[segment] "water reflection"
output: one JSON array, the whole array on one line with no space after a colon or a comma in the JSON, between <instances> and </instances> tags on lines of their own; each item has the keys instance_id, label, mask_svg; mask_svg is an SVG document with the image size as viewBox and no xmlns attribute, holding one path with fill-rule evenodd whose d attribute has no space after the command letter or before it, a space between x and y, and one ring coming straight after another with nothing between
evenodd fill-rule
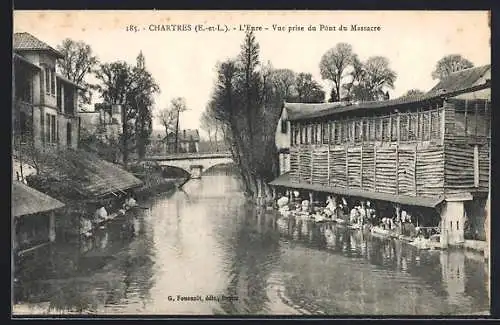
<instances>
[{"instance_id":1,"label":"water reflection","mask_svg":"<svg viewBox=\"0 0 500 325\"><path fill-rule=\"evenodd\" d=\"M326 314L465 314L488 309L487 276L483 260L473 253L460 251L423 251L396 240L386 240L361 231L354 231L328 223L315 223L308 220L278 218L275 212L256 209L244 199L234 176L206 176L202 179L188 182L183 191L156 197L143 205L151 206L151 210L138 210L135 215L111 222L93 238L74 243L60 242L22 258L16 270L19 280L16 290L16 299L22 306L35 304L44 310L122 314L293 314L299 313ZM199 302L185 301L170 302L167 297L192 296L236 297L237 300L222 299Z\"/></svg>"}]
</instances>

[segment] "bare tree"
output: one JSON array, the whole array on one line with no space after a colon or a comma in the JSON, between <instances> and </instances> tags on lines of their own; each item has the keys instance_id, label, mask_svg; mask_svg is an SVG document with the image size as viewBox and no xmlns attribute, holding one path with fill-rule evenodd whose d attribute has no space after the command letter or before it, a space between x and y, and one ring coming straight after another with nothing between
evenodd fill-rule
<instances>
[{"instance_id":1,"label":"bare tree","mask_svg":"<svg viewBox=\"0 0 500 325\"><path fill-rule=\"evenodd\" d=\"M186 103L184 98L180 97L178 97L171 100L170 109L170 110L174 112L176 117L175 132L175 150L177 154L179 151L179 129L180 113L186 111L187 109Z\"/></svg>"},{"instance_id":2,"label":"bare tree","mask_svg":"<svg viewBox=\"0 0 500 325\"><path fill-rule=\"evenodd\" d=\"M353 54L352 45L345 43L338 43L336 46L328 50L322 57L320 63L320 68L321 78L332 81L335 91L336 96L335 101L340 101L340 97L342 86L342 82L345 76L345 73L347 69L352 62L353 58Z\"/></svg>"},{"instance_id":3,"label":"bare tree","mask_svg":"<svg viewBox=\"0 0 500 325\"><path fill-rule=\"evenodd\" d=\"M167 107L160 110L156 116L156 117L160 122L164 128L165 130L165 137L166 135L167 137L170 132L175 132L176 121L177 119L176 112Z\"/></svg>"},{"instance_id":4,"label":"bare tree","mask_svg":"<svg viewBox=\"0 0 500 325\"><path fill-rule=\"evenodd\" d=\"M465 58L458 54L453 54L445 56L436 63L435 69L432 73L432 78L441 80L447 77L451 73L465 69L473 67L473 63Z\"/></svg>"},{"instance_id":5,"label":"bare tree","mask_svg":"<svg viewBox=\"0 0 500 325\"><path fill-rule=\"evenodd\" d=\"M87 104L91 102L91 89L95 87L86 81L86 77L90 74L94 73L98 65L98 58L94 55L91 46L81 41L77 41L67 38L56 48L64 55L63 59L58 60L57 64L63 75L68 79L85 89L85 91L80 90L79 98L83 103Z\"/></svg>"}]
</instances>

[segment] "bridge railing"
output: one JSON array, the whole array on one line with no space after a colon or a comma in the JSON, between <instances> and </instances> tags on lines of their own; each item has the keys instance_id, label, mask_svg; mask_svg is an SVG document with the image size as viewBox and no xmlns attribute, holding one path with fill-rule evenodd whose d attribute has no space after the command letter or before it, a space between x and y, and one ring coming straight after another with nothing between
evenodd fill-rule
<instances>
[{"instance_id":1,"label":"bridge railing","mask_svg":"<svg viewBox=\"0 0 500 325\"><path fill-rule=\"evenodd\" d=\"M182 153L178 154L160 155L154 155L146 156L144 160L159 160L180 159L193 159L200 158L223 157L231 157L231 153L229 152L205 152L203 153Z\"/></svg>"}]
</instances>

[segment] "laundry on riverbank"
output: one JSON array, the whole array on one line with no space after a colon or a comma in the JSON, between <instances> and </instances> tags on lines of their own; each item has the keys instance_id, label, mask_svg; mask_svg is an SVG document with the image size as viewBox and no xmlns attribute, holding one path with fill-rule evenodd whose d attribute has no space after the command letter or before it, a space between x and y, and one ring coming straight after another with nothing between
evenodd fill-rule
<instances>
[{"instance_id":1,"label":"laundry on riverbank","mask_svg":"<svg viewBox=\"0 0 500 325\"><path fill-rule=\"evenodd\" d=\"M441 248L440 224L419 224L419 214L415 217L407 210L398 206L394 215L391 210L378 207L373 202L353 199L350 203L346 197L339 198L328 195L324 203L316 201L312 203L308 200L303 200L297 190L277 199L276 204L281 218L285 219L294 218L298 220L305 220L317 223L335 223L353 230L362 230L378 237L398 239L406 242L413 246L423 250ZM467 240L463 247L479 251L484 251L484 245L475 243L471 244L471 240Z\"/></svg>"}]
</instances>

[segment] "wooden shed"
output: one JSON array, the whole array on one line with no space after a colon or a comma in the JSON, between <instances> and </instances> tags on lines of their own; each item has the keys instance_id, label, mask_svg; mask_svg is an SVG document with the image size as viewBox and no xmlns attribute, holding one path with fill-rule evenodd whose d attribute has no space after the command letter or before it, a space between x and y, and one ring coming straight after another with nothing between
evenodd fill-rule
<instances>
[{"instance_id":1,"label":"wooden shed","mask_svg":"<svg viewBox=\"0 0 500 325\"><path fill-rule=\"evenodd\" d=\"M355 104L315 104L285 103L284 107L287 111L287 118L290 123L290 171L270 183L275 186L380 200L400 204L433 208L441 217L440 225L443 245L464 243L464 227L467 209L477 215L484 211L489 188L491 103L489 98L478 98L472 94L481 93L490 88L490 79L481 83L462 87L456 85L449 91L441 89L416 97Z\"/></svg>"},{"instance_id":2,"label":"wooden shed","mask_svg":"<svg viewBox=\"0 0 500 325\"><path fill-rule=\"evenodd\" d=\"M12 206L11 210L14 234L13 246L14 250L20 249L25 250L55 240L55 219L54 210L64 207L63 203L22 183L17 181L13 181L12 186Z\"/></svg>"}]
</instances>

